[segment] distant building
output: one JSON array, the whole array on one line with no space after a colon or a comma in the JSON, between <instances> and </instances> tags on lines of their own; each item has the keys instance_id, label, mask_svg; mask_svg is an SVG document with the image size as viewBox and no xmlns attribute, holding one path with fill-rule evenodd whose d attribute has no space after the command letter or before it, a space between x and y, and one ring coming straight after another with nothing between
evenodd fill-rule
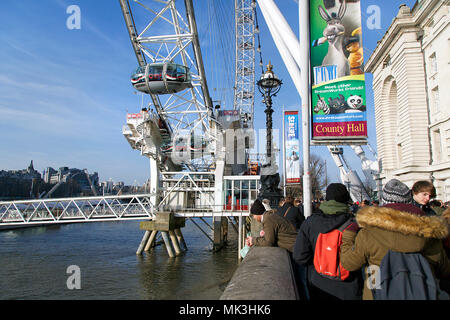
<instances>
[{"instance_id":1,"label":"distant building","mask_svg":"<svg viewBox=\"0 0 450 320\"><path fill-rule=\"evenodd\" d=\"M45 183L51 183L53 183L51 182L50 182L52 177L53 176L58 172L49 166L48 168L44 169L43 174L43 179ZM52 182L54 183L56 183L56 182Z\"/></svg>"},{"instance_id":2,"label":"distant building","mask_svg":"<svg viewBox=\"0 0 450 320\"><path fill-rule=\"evenodd\" d=\"M40 191L41 186L42 182L41 174L35 170L33 164L33 160L31 160L30 164L27 169L17 170L0 170L0 198L8 200L11 199L17 199L32 198L36 196Z\"/></svg>"},{"instance_id":3,"label":"distant building","mask_svg":"<svg viewBox=\"0 0 450 320\"><path fill-rule=\"evenodd\" d=\"M59 197L83 195L98 194L99 186L99 180L98 173L89 174L87 169L81 169L62 167L56 170L51 167L46 168L42 175L34 168L32 159L27 169L19 170L0 170L0 198L9 199L36 198L40 196Z\"/></svg>"},{"instance_id":4,"label":"distant building","mask_svg":"<svg viewBox=\"0 0 450 320\"><path fill-rule=\"evenodd\" d=\"M402 4L397 15L366 64L366 71L373 74L373 87L375 102L375 113L378 153L383 186L391 178L397 178L411 187L416 180L431 179L437 190L437 198L446 201L450 200L450 91L448 86L450 82L449 51L450 35L449 0L422 0L416 2L412 9Z\"/></svg>"},{"instance_id":5,"label":"distant building","mask_svg":"<svg viewBox=\"0 0 450 320\"><path fill-rule=\"evenodd\" d=\"M124 182L115 182L111 179L107 180L109 181L102 181L100 184L100 189L104 195L112 195L116 194L123 189L124 185Z\"/></svg>"},{"instance_id":6,"label":"distant building","mask_svg":"<svg viewBox=\"0 0 450 320\"><path fill-rule=\"evenodd\" d=\"M64 182L66 180L71 179L77 182L80 187L83 191L87 191L91 190L91 183L94 188L98 188L99 184L99 180L98 173L88 174L87 169L82 170L80 169L64 167L60 167L57 171L51 167L49 167L44 170L43 176L44 182L51 184L56 184L62 181Z\"/></svg>"},{"instance_id":7,"label":"distant building","mask_svg":"<svg viewBox=\"0 0 450 320\"><path fill-rule=\"evenodd\" d=\"M27 169L19 170L7 170L9 171L1 170L0 173L0 177L7 178L11 178L21 180L25 180L40 179L42 178L40 173L34 169L33 162L33 160L31 160L30 164Z\"/></svg>"}]
</instances>

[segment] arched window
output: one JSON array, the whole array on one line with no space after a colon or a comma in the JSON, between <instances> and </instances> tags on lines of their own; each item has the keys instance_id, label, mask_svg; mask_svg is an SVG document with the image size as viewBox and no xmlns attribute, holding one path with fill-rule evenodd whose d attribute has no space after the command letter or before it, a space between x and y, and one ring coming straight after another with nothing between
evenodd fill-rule
<instances>
[{"instance_id":1,"label":"arched window","mask_svg":"<svg viewBox=\"0 0 450 320\"><path fill-rule=\"evenodd\" d=\"M398 93L396 81L394 77L390 76L385 79L382 94L382 116L378 124L381 129L381 139L383 142L383 156L382 154L384 168L392 170L398 169L403 160L402 144L401 125L401 114L399 114Z\"/></svg>"},{"instance_id":2,"label":"arched window","mask_svg":"<svg viewBox=\"0 0 450 320\"><path fill-rule=\"evenodd\" d=\"M392 80L391 86L389 94L389 100L392 107L392 111L395 112L392 116L395 120L395 125L392 129L393 134L395 131L395 140L396 156L397 168L400 168L403 162L403 156L402 143L403 139L401 129L401 116L398 104L398 94L396 81Z\"/></svg>"}]
</instances>

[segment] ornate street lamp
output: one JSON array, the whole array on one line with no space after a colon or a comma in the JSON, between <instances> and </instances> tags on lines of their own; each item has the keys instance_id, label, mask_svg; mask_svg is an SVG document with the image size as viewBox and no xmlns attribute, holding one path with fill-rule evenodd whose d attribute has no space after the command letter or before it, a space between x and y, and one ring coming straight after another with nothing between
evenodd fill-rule
<instances>
[{"instance_id":1,"label":"ornate street lamp","mask_svg":"<svg viewBox=\"0 0 450 320\"><path fill-rule=\"evenodd\" d=\"M282 196L281 191L278 187L280 180L276 164L272 160L272 115L274 111L272 108L272 97L276 95L281 88L282 81L276 77L272 70L273 67L270 62L267 66L267 71L263 73L260 79L257 83L258 89L263 96L263 101L266 106L265 112L266 114L266 128L267 132L266 141L266 163L262 166L261 173L261 188L259 197L263 199L266 198L270 200L272 206L277 206L279 200Z\"/></svg>"},{"instance_id":2,"label":"ornate street lamp","mask_svg":"<svg viewBox=\"0 0 450 320\"><path fill-rule=\"evenodd\" d=\"M263 96L263 101L266 105L265 114L266 112L266 119L267 139L266 143L268 148L266 148L268 163L271 164L272 146L272 116L273 112L272 105L272 96L276 96L281 88L282 81L276 77L272 70L273 67L270 62L267 66L267 71L262 75L260 79L257 83L258 89Z\"/></svg>"}]
</instances>

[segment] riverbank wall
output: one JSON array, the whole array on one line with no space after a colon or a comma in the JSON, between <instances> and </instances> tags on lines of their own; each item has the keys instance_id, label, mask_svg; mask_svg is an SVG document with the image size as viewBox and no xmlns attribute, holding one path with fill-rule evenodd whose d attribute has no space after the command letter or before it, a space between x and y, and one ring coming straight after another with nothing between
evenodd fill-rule
<instances>
[{"instance_id":1,"label":"riverbank wall","mask_svg":"<svg viewBox=\"0 0 450 320\"><path fill-rule=\"evenodd\" d=\"M276 247L252 247L235 272L220 298L220 300L299 300L299 296L294 274L293 266L288 251L282 248Z\"/></svg>"}]
</instances>

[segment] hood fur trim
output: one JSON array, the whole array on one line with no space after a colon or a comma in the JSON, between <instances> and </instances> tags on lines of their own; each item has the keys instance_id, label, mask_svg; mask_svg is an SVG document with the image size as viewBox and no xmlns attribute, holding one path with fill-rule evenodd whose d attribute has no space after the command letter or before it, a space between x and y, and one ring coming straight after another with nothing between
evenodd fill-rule
<instances>
[{"instance_id":1,"label":"hood fur trim","mask_svg":"<svg viewBox=\"0 0 450 320\"><path fill-rule=\"evenodd\" d=\"M420 216L386 207L371 207L367 206L357 212L356 219L359 226L363 228L368 226L381 228L382 229L395 232L399 232L405 235L413 235L428 238L443 239L447 237L449 231L446 223L442 218L434 216Z\"/></svg>"}]
</instances>

